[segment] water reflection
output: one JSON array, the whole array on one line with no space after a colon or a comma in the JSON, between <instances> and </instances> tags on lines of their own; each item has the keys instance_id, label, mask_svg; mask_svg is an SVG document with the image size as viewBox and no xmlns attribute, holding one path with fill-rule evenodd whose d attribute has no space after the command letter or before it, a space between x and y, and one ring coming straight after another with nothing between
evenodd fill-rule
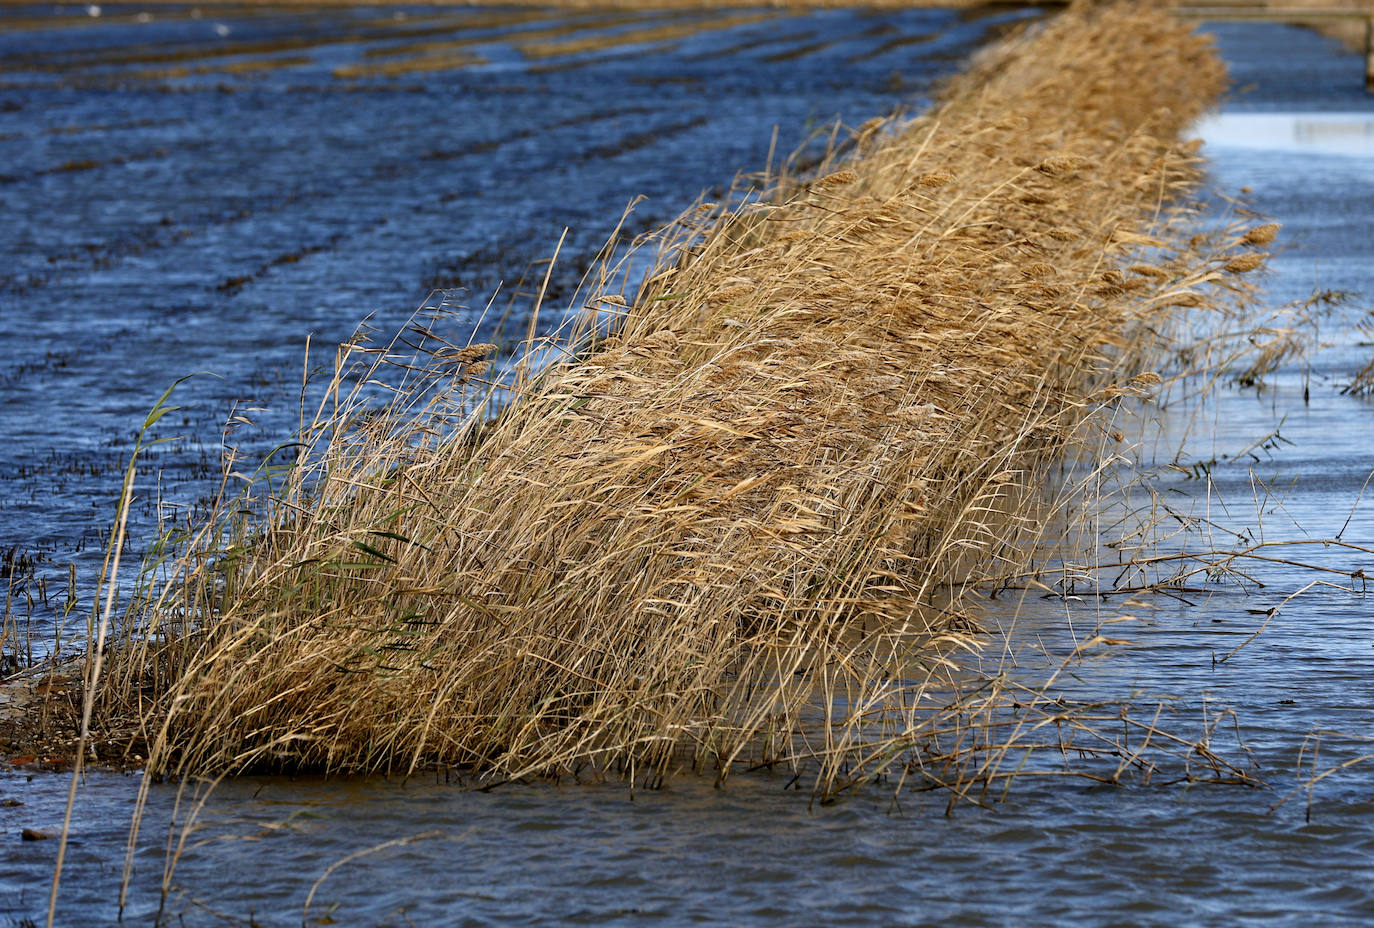
<instances>
[{"instance_id":1,"label":"water reflection","mask_svg":"<svg viewBox=\"0 0 1374 928\"><path fill-rule=\"evenodd\" d=\"M1367 114L1354 113L1348 114L1303 112L1299 113L1219 113L1200 122L1195 131L1206 140L1209 148L1239 148L1270 151L1293 151L1307 154L1364 157L1374 156L1374 119Z\"/></svg>"}]
</instances>

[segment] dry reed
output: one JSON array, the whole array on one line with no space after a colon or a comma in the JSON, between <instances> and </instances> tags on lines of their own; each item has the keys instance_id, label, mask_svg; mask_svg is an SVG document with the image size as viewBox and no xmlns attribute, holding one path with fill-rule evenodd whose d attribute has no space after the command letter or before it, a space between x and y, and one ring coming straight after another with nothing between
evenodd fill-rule
<instances>
[{"instance_id":1,"label":"dry reed","mask_svg":"<svg viewBox=\"0 0 1374 928\"><path fill-rule=\"evenodd\" d=\"M1374 393L1374 357L1356 372L1345 386L1342 392L1359 395ZM1374 311L1370 311L1367 317L1358 324L1357 328L1363 344L1374 344Z\"/></svg>"},{"instance_id":2,"label":"dry reed","mask_svg":"<svg viewBox=\"0 0 1374 928\"><path fill-rule=\"evenodd\" d=\"M1005 752L1049 732L1081 731L1079 753L1112 755L1108 779L1149 766L1140 751L1103 737L1098 722L1129 730L1117 708L1052 704L1040 689L976 671L962 658L987 646L966 596L975 587L1030 571L1031 543L1067 493L1051 476L1087 433L1095 411L1152 387L1176 317L1243 296L1262 230L1203 238L1179 199L1197 179L1197 150L1179 135L1219 94L1225 73L1208 42L1149 6L1085 4L987 49L922 118L864 126L848 159L805 181L783 178L751 205L703 205L649 243L658 256L634 293L644 249L597 268L580 333L557 342L533 339L506 381L485 366L490 346L447 345L422 323L389 345L349 344L288 468L259 472L256 493L224 499L219 514L166 542L135 597L96 706L96 722L119 737L147 739L152 772L184 777L266 767L374 772L452 765L482 781L614 771L651 784L683 766L725 775L743 766L776 765L808 778L821 799L882 774L969 794L1012 777ZM1243 778L1203 747L1153 736L1221 779Z\"/></svg>"}]
</instances>

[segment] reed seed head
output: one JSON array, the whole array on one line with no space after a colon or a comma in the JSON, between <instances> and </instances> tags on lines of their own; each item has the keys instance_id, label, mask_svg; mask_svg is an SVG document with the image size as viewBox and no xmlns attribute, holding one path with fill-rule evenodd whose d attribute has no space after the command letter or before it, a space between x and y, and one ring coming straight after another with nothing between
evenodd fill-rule
<instances>
[{"instance_id":1,"label":"reed seed head","mask_svg":"<svg viewBox=\"0 0 1374 928\"><path fill-rule=\"evenodd\" d=\"M1226 262L1223 269L1234 274L1242 274L1255 270L1263 265L1268 255L1264 253L1252 253L1239 255Z\"/></svg>"},{"instance_id":2,"label":"reed seed head","mask_svg":"<svg viewBox=\"0 0 1374 928\"><path fill-rule=\"evenodd\" d=\"M1243 237L1243 242L1250 245L1265 245L1270 243L1274 240L1281 228L1279 223L1269 223L1254 227L1247 231Z\"/></svg>"},{"instance_id":3,"label":"reed seed head","mask_svg":"<svg viewBox=\"0 0 1374 928\"><path fill-rule=\"evenodd\" d=\"M842 170L828 175L821 178L815 182L815 187L825 188L844 185L854 183L858 178L857 173L852 170Z\"/></svg>"},{"instance_id":4,"label":"reed seed head","mask_svg":"<svg viewBox=\"0 0 1374 928\"><path fill-rule=\"evenodd\" d=\"M1036 166L1036 170L1048 176L1057 178L1070 176L1081 170L1088 165L1089 159L1075 155L1055 155L1040 161Z\"/></svg>"}]
</instances>

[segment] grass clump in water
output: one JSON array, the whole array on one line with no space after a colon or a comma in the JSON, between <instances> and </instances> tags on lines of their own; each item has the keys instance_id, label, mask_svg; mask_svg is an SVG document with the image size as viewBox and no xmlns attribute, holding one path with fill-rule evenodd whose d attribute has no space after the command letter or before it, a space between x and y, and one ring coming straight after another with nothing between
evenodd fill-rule
<instances>
[{"instance_id":1,"label":"grass clump in water","mask_svg":"<svg viewBox=\"0 0 1374 928\"><path fill-rule=\"evenodd\" d=\"M612 770L652 783L685 766L725 775L743 766L779 765L809 779L822 799L884 773L960 789L998 779L1008 731L991 714L1027 697L962 660L988 643L969 615L971 590L1030 570L1030 543L1062 496L1051 478L1095 411L1158 380L1149 374L1176 315L1243 294L1250 253L1240 235L1206 245L1179 201L1197 179L1197 149L1179 137L1223 89L1225 71L1207 42L1148 6L1086 4L985 51L922 118L865 127L848 158L808 180L783 179L751 207L702 206L656 239L659 261L630 298L617 294L625 265L605 264L592 300L615 319L556 346L541 342L519 367L513 402L493 419L494 391L472 404L485 353L434 342L420 329L429 363L379 388L393 349L352 345L353 356L376 360L363 376L340 376L303 435L298 459L259 508L235 502L192 531L136 599L96 710L103 727L142 731L155 773L195 775L259 768L390 771L453 765L484 781ZM378 409L367 398L381 388L395 397Z\"/></svg>"}]
</instances>

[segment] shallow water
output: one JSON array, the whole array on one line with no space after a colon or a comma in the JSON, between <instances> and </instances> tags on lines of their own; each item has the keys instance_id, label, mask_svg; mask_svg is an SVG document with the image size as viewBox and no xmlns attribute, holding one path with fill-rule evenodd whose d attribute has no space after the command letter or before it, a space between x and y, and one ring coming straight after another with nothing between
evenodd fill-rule
<instances>
[{"instance_id":1,"label":"shallow water","mask_svg":"<svg viewBox=\"0 0 1374 928\"><path fill-rule=\"evenodd\" d=\"M758 924L928 925L1117 924L1311 924L1357 924L1373 904L1369 837L1354 838L1374 809L1368 797L1317 806L1310 824L1296 808L1267 816L1268 795L1205 791L1025 786L995 812L942 816L942 802L908 797L897 815L875 798L810 810L803 795L782 790L783 781L749 777L717 792L707 784L679 780L667 791L629 795L620 787L519 788L490 794L460 793L441 783L240 782L221 790L215 805L221 815L232 808L240 840L222 838L186 856L176 875L187 890L169 903L192 923L212 923L202 904L268 925L299 923L307 894L328 865L391 840L428 835L345 862L324 880L311 903L311 921L328 913L341 924ZM105 822L87 817L72 850L67 912L108 912L124 822L117 815ZM150 852L142 862L146 879L127 920L139 925L156 905L158 859ZM119 801L129 789L126 781L95 778L87 801ZM36 870L51 859L51 848L33 843L19 849ZM47 888L38 880L25 895L38 896Z\"/></svg>"},{"instance_id":2,"label":"shallow water","mask_svg":"<svg viewBox=\"0 0 1374 928\"><path fill-rule=\"evenodd\" d=\"M220 786L205 812L204 844L182 856L167 907L191 924L216 924L212 910L260 924L297 924L313 884L323 876L308 914L347 924L551 924L1142 925L1364 925L1374 918L1374 761L1355 765L1294 793L1306 777L1374 749L1358 737L1374 734L1374 613L1366 594L1322 586L1291 601L1236 656L1217 662L1259 628L1267 611L1315 576L1285 563L1253 562L1250 585L1165 597L1026 601L1016 637L1060 658L1089 637L1098 621L1132 614L1111 636L1129 641L1074 663L1062 686L1070 696L1132 699L1148 713L1161 704L1163 727L1193 739L1220 716L1211 747L1265 783L1261 788L1165 785L1166 771L1150 783L1104 788L1072 780L1026 779L990 811L967 807L946 818L943 794L903 794L895 807L887 785L821 808L779 774L736 777L722 790L688 776L663 791L629 793L622 785L516 786L475 794L431 777L387 781L243 780ZM1161 454L1184 462L1216 459L1206 480L1165 473L1157 484L1183 507L1272 540L1313 539L1285 556L1374 576L1374 557L1317 543L1337 535L1368 547L1374 542L1372 503L1356 503L1374 464L1374 403L1339 390L1374 351L1354 329L1374 293L1374 156L1329 133L1296 132L1299 125L1354 126L1374 118L1374 102L1360 91L1360 59L1303 30L1274 26L1226 26L1215 29L1241 85L1255 85L1202 128L1215 186L1285 224L1268 291L1276 306L1328 287L1364 294L1323 317L1321 350L1307 363L1272 374L1262 388L1224 390L1186 427L1183 406L1162 414ZM111 922L134 777L97 772L84 791L63 888L63 912L73 925ZM0 815L0 919L38 918L45 905L54 842L19 842L21 827L50 828L60 821L65 779L0 772ZM158 907L162 835L175 795L154 786L128 921L146 924ZM762 163L766 130L741 162L702 155L702 172ZM649 172L667 156L638 152L617 162L617 173ZM130 399L110 404L109 421L126 423L142 409ZM1277 427L1286 440L1250 456L1237 453ZM355 321L341 301L334 322L342 332ZM883 90L873 84L870 112L881 111ZM1312 761L1312 735L1325 728L1320 751ZM788 28L812 29L811 17L797 17ZM24 525L6 502L5 524ZM814 74L800 89L821 92ZM364 286L344 273L339 286Z\"/></svg>"}]
</instances>

